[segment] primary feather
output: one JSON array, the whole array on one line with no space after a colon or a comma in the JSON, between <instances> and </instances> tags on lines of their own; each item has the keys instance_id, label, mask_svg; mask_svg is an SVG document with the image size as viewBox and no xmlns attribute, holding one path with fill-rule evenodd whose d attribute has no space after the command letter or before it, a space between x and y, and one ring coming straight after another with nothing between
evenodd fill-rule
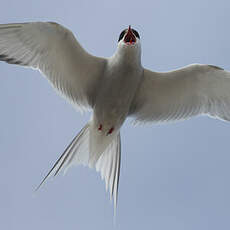
<instances>
[{"instance_id":1,"label":"primary feather","mask_svg":"<svg viewBox=\"0 0 230 230\"><path fill-rule=\"evenodd\" d=\"M40 71L59 92L73 103L81 107L92 107L94 102L95 91L99 80L102 75L103 68L105 64L105 59L92 56L83 49L70 31L57 23L49 22L33 22L35 23L8 24L0 25L0 60L5 61L11 64L16 64L37 69Z\"/></svg>"},{"instance_id":2,"label":"primary feather","mask_svg":"<svg viewBox=\"0 0 230 230\"><path fill-rule=\"evenodd\" d=\"M204 114L227 121L230 120L230 73L216 66L206 65L194 64L183 68L165 73L153 72L146 69L144 70L143 79L133 101L130 112L130 114L135 118L136 122L164 122L181 120L190 118L197 115Z\"/></svg>"}]
</instances>

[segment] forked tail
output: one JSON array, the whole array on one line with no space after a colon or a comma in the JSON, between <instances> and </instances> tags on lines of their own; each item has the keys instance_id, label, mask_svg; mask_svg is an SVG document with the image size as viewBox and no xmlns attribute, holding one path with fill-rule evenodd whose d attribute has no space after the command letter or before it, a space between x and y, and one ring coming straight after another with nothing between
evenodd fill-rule
<instances>
[{"instance_id":1,"label":"forked tail","mask_svg":"<svg viewBox=\"0 0 230 230\"><path fill-rule=\"evenodd\" d=\"M100 136L95 133L90 122L78 133L78 134L72 141L39 185L36 190L38 190L43 184L51 175L55 176L62 171L65 173L71 166L81 164L86 166L93 167L101 174L101 178L105 180L106 188L106 192L109 188L110 197L114 199L114 206L116 209L119 179L120 167L121 150L120 137L120 133L116 134L113 138L104 136ZM89 139L96 139L96 141L92 140Z\"/></svg>"}]
</instances>

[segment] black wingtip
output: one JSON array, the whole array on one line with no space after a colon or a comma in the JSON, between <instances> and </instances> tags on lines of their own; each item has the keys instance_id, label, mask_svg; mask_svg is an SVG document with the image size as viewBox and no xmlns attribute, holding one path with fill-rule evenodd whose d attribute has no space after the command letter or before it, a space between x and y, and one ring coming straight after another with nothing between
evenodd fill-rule
<instances>
[{"instance_id":1,"label":"black wingtip","mask_svg":"<svg viewBox=\"0 0 230 230\"><path fill-rule=\"evenodd\" d=\"M0 54L0 61L4 61L8 63L9 64L26 65L24 63L20 61L15 59L16 58L12 58L7 55L3 54Z\"/></svg>"},{"instance_id":2,"label":"black wingtip","mask_svg":"<svg viewBox=\"0 0 230 230\"><path fill-rule=\"evenodd\" d=\"M213 65L208 65L209 67L214 68L218 70L225 70L223 68Z\"/></svg>"}]
</instances>

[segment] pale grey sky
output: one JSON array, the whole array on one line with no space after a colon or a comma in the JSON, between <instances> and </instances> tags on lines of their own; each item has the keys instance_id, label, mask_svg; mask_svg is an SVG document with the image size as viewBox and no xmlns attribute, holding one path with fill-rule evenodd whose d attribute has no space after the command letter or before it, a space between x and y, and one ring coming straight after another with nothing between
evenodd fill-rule
<instances>
[{"instance_id":1,"label":"pale grey sky","mask_svg":"<svg viewBox=\"0 0 230 230\"><path fill-rule=\"evenodd\" d=\"M34 196L34 190L70 141L89 119L90 114L81 115L55 93L47 82L38 72L0 62L0 76L1 80L0 91L1 118L0 125L0 229L8 230L21 229L27 230L54 229L79 229L83 230L94 229L117 229L122 230L135 229L179 230L230 229L230 153L229 148L230 124L205 117L196 118L175 124L132 127L128 119L121 131L122 139L122 160L117 215L117 226L113 227L113 208L105 191L104 184L96 172L82 167L72 168L65 177L60 176L49 182ZM200 0L186 1L182 0L134 1L93 1L89 0L79 1L44 1L9 0L1 2L0 23L35 21L56 21L71 29L83 47L93 54L99 56L110 56L115 51L118 37L121 31L130 24L139 32L142 40L142 62L144 66L156 71L164 71L180 67L192 63L204 63L217 65L230 71L230 2L225 0Z\"/></svg>"}]
</instances>

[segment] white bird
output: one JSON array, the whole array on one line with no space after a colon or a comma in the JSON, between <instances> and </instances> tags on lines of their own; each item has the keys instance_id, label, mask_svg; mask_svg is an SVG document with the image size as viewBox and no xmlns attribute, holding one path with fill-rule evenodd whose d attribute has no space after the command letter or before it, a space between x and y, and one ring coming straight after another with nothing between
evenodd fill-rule
<instances>
[{"instance_id":1,"label":"white bird","mask_svg":"<svg viewBox=\"0 0 230 230\"><path fill-rule=\"evenodd\" d=\"M139 33L130 27L124 30L120 35L116 52L111 58L103 58L92 56L83 49L70 31L57 23L49 22L35 22L33 23L5 24L0 25L0 60L9 63L37 69L46 77L52 86L74 105L79 107L92 109L92 118L73 140L44 179L41 184L51 175L57 175L60 171L64 171L74 164L81 164L96 168L101 174L112 197L116 207L119 178L121 151L120 136L120 128L128 116L132 116L136 122L160 122L180 120L186 119L199 114L206 114L226 121L230 121L230 73L218 67L210 65L193 64L180 69L168 72L153 72L142 67L141 60L141 46Z\"/></svg>"}]
</instances>

